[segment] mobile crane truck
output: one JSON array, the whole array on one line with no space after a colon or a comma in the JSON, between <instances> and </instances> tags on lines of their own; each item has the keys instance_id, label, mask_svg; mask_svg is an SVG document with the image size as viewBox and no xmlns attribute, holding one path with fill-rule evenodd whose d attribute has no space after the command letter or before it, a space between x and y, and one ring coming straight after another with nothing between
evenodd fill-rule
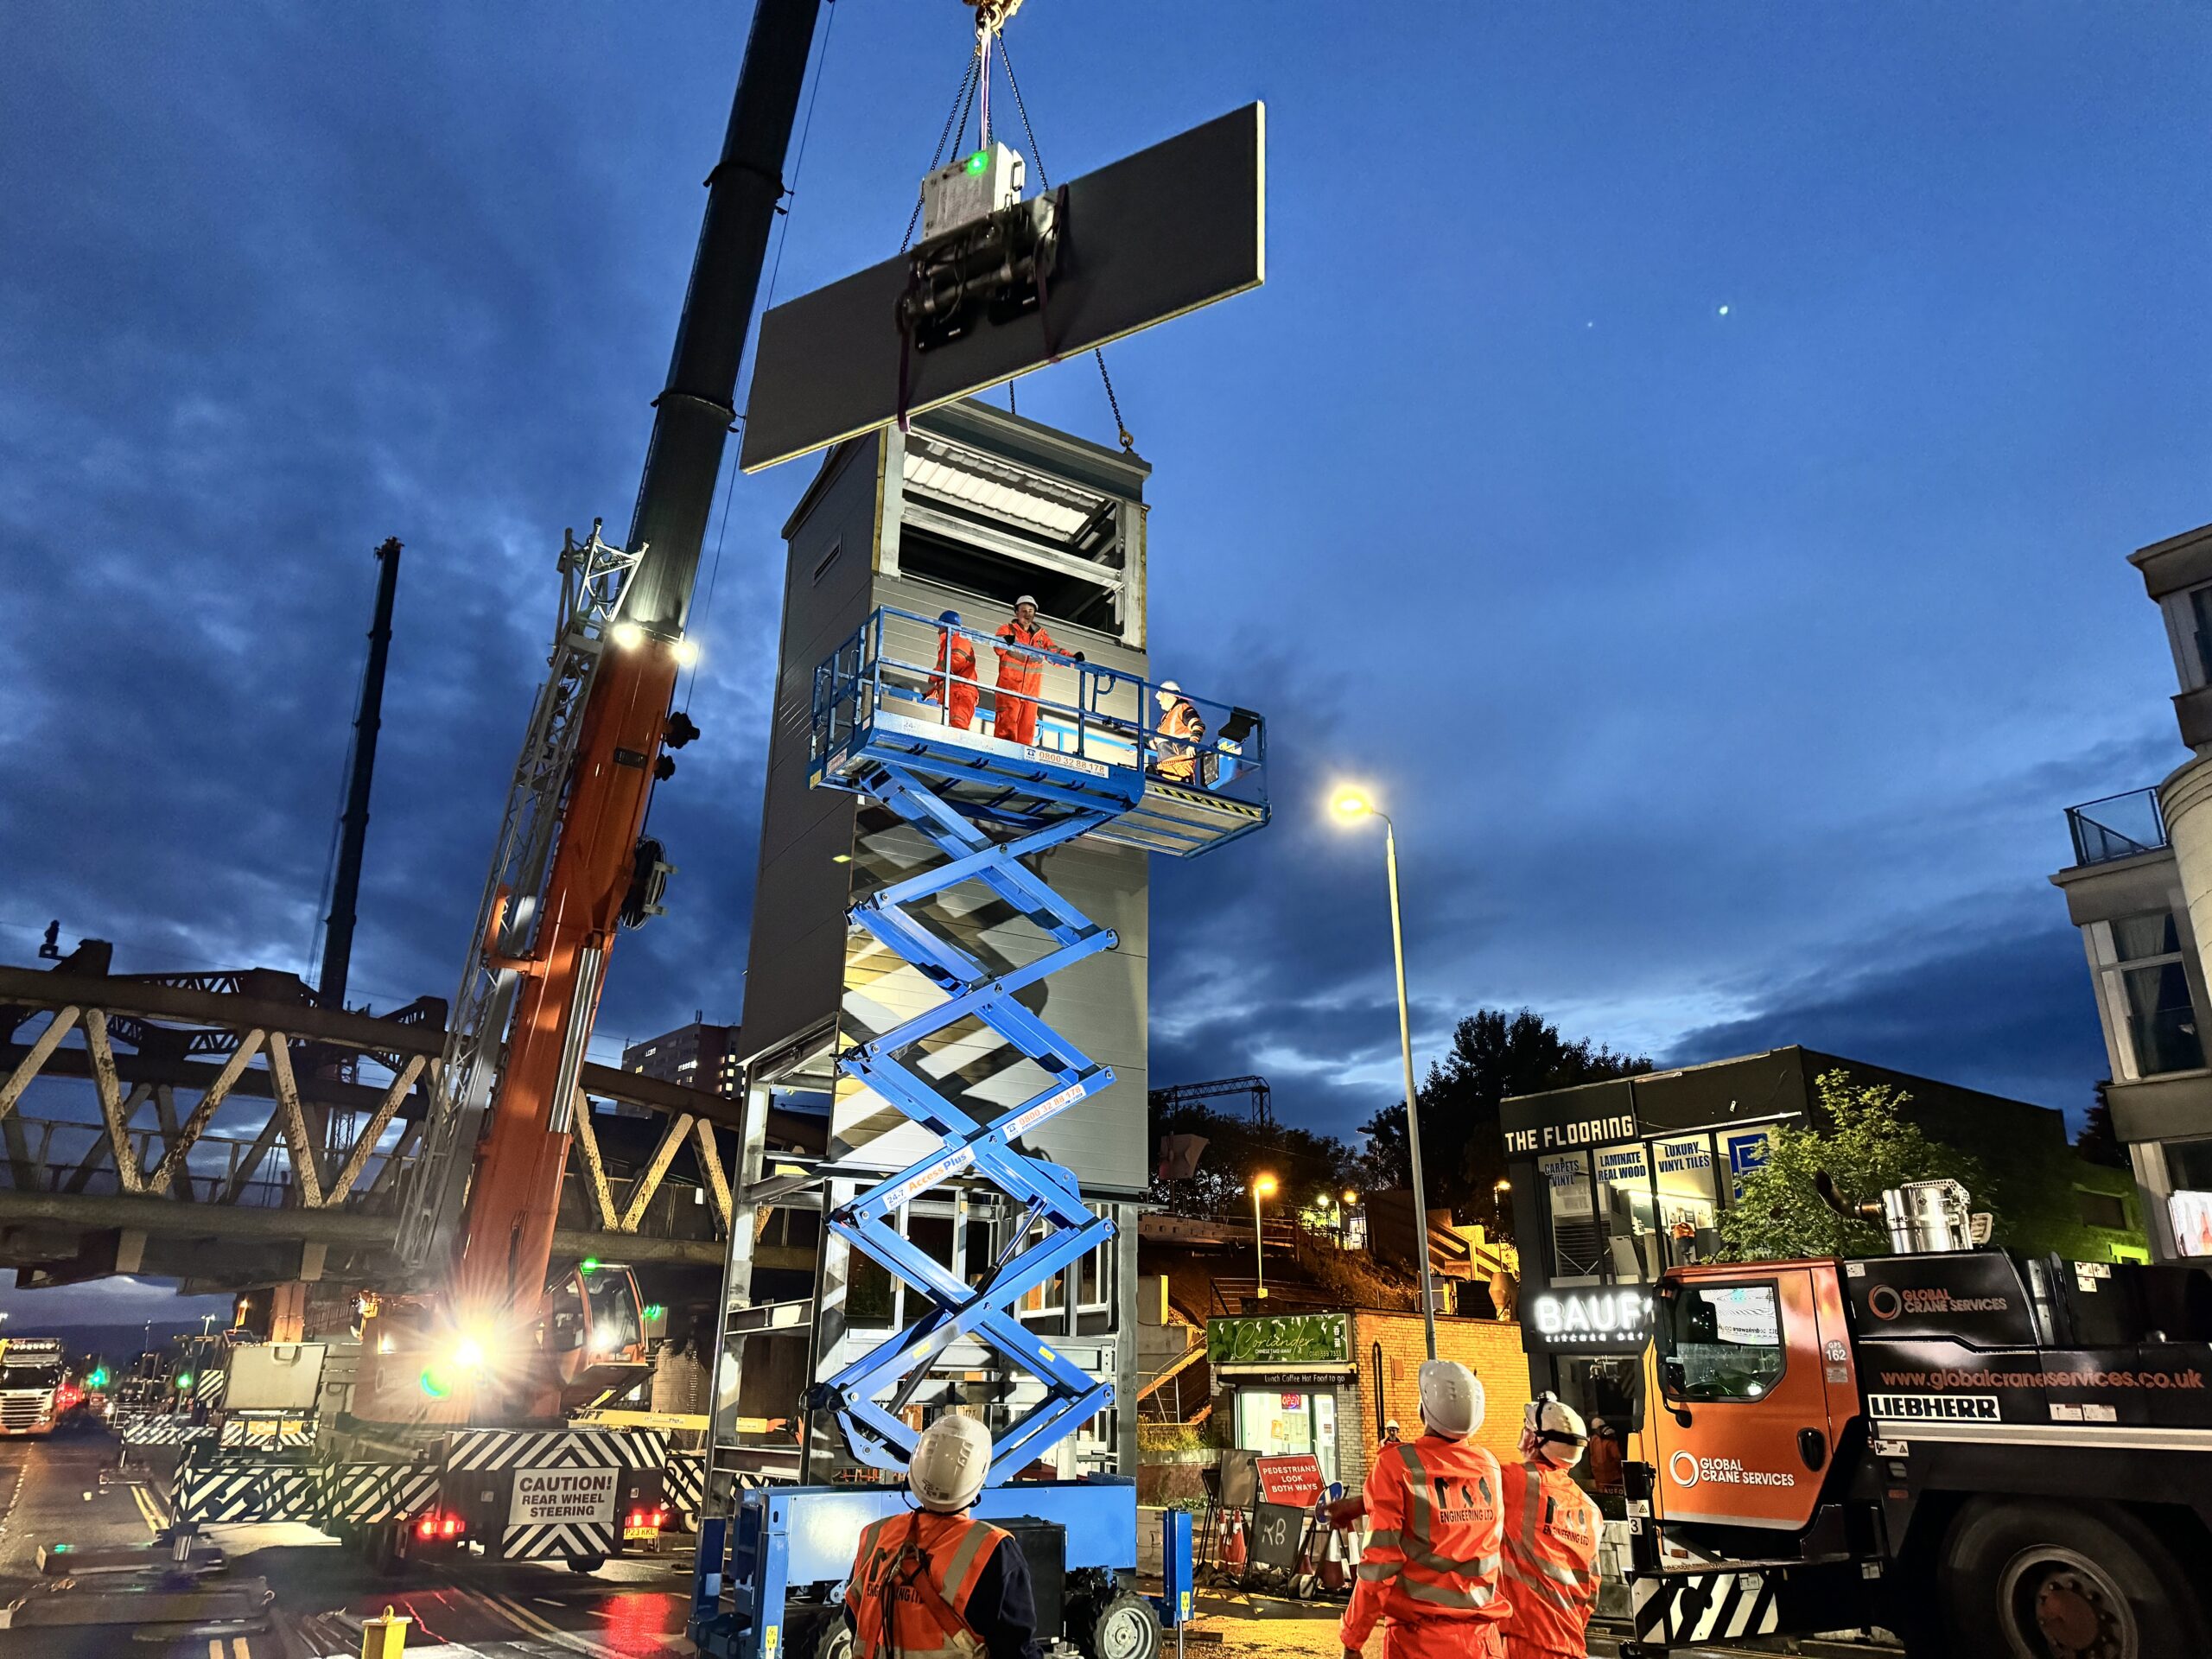
<instances>
[{"instance_id":1,"label":"mobile crane truck","mask_svg":"<svg viewBox=\"0 0 2212 1659\"><path fill-rule=\"evenodd\" d=\"M1670 1269L1655 1288L1654 1337L1645 1359L1644 1458L1627 1465L1636 1654L1877 1626L1894 1633L1916 1659L2174 1659L2212 1652L2206 1585L2212 1556L2212 1277L2199 1268L2077 1262L1974 1245L1965 1191L1942 1180L1910 1184L1882 1196L1894 1255L1693 1266Z\"/></svg>"}]
</instances>

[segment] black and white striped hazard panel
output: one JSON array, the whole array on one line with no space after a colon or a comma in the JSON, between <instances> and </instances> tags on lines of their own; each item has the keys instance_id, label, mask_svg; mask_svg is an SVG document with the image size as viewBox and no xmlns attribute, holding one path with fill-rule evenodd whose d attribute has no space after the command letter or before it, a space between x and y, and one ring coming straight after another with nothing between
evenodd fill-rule
<instances>
[{"instance_id":1,"label":"black and white striped hazard panel","mask_svg":"<svg viewBox=\"0 0 2212 1659\"><path fill-rule=\"evenodd\" d=\"M303 1465L226 1463L201 1468L188 1463L179 1468L175 1486L175 1509L179 1520L198 1522L263 1521L314 1521L323 1510L314 1469Z\"/></svg>"},{"instance_id":2,"label":"black and white striped hazard panel","mask_svg":"<svg viewBox=\"0 0 2212 1659\"><path fill-rule=\"evenodd\" d=\"M667 1459L668 1440L666 1434L651 1430L583 1429L540 1431L457 1430L448 1440L446 1467L457 1471L496 1471L519 1468L621 1468L658 1471Z\"/></svg>"},{"instance_id":3,"label":"black and white striped hazard panel","mask_svg":"<svg viewBox=\"0 0 2212 1659\"><path fill-rule=\"evenodd\" d=\"M225 1397L227 1385L227 1373L217 1368L204 1370L194 1380L193 1393L197 1401L211 1408L220 1404Z\"/></svg>"},{"instance_id":4,"label":"black and white striped hazard panel","mask_svg":"<svg viewBox=\"0 0 2212 1659\"><path fill-rule=\"evenodd\" d=\"M1634 1627L1637 1641L1662 1646L1777 1633L1780 1628L1777 1597L1779 1582L1762 1572L1743 1571L1639 1578L1634 1581Z\"/></svg>"},{"instance_id":5,"label":"black and white striped hazard panel","mask_svg":"<svg viewBox=\"0 0 2212 1659\"><path fill-rule=\"evenodd\" d=\"M327 1516L332 1520L361 1524L413 1516L435 1506L440 1480L435 1469L416 1469L391 1464L353 1463L340 1465L330 1471L324 1482Z\"/></svg>"},{"instance_id":6,"label":"black and white striped hazard panel","mask_svg":"<svg viewBox=\"0 0 2212 1659\"><path fill-rule=\"evenodd\" d=\"M118 1421L115 1426L121 1442L129 1446L181 1446L197 1440L213 1438L215 1431L211 1426L197 1425L182 1417L165 1416L136 1416Z\"/></svg>"},{"instance_id":7,"label":"black and white striped hazard panel","mask_svg":"<svg viewBox=\"0 0 2212 1659\"><path fill-rule=\"evenodd\" d=\"M613 1555L616 1552L613 1528L584 1523L566 1523L506 1528L501 1538L499 1553L505 1560L541 1560Z\"/></svg>"},{"instance_id":8,"label":"black and white striped hazard panel","mask_svg":"<svg viewBox=\"0 0 2212 1659\"><path fill-rule=\"evenodd\" d=\"M705 1478L705 1457L703 1452L671 1452L664 1470L664 1497L668 1506L696 1528L696 1521L704 1500Z\"/></svg>"},{"instance_id":9,"label":"black and white striped hazard panel","mask_svg":"<svg viewBox=\"0 0 2212 1659\"><path fill-rule=\"evenodd\" d=\"M312 1418L232 1418L221 1424L218 1443L226 1447L251 1447L291 1449L311 1449L316 1440L316 1424Z\"/></svg>"}]
</instances>

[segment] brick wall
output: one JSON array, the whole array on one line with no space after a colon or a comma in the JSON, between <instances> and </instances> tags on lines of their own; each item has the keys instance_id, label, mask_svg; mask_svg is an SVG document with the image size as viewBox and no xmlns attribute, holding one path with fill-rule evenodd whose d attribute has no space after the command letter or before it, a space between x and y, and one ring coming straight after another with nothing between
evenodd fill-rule
<instances>
[{"instance_id":1,"label":"brick wall","mask_svg":"<svg viewBox=\"0 0 2212 1659\"><path fill-rule=\"evenodd\" d=\"M1379 1438L1380 1415L1396 1417L1405 1439L1415 1439L1421 1432L1418 1407L1418 1369L1427 1357L1424 1324L1418 1314L1358 1310L1351 1314L1352 1353L1358 1367L1356 1385L1356 1421L1339 1421L1338 1476L1349 1491L1363 1485ZM1517 1323L1440 1317L1437 1321L1439 1357L1465 1363L1484 1381L1487 1397L1486 1418L1474 1437L1507 1465L1516 1460L1522 1413L1529 1396L1529 1369ZM1380 1387L1388 1413L1377 1414L1376 1344L1381 1348Z\"/></svg>"}]
</instances>

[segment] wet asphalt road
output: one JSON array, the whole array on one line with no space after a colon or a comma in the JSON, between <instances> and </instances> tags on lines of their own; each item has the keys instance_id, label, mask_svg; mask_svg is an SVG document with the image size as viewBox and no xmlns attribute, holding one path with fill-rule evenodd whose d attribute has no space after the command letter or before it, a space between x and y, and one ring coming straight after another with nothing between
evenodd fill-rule
<instances>
[{"instance_id":1,"label":"wet asphalt road","mask_svg":"<svg viewBox=\"0 0 2212 1659\"><path fill-rule=\"evenodd\" d=\"M483 1564L468 1556L380 1577L354 1554L303 1526L210 1527L205 1535L225 1552L230 1566L208 1585L264 1580L276 1597L255 1627L181 1641L150 1639L125 1623L72 1628L0 1629L0 1659L111 1659L120 1653L138 1659L327 1659L360 1652L360 1620L391 1607L414 1618L407 1650L464 1643L494 1659L584 1655L585 1659L640 1659L680 1652L690 1591L690 1554L614 1562L588 1577L556 1567ZM101 1432L39 1440L0 1440L0 1604L56 1595L85 1604L98 1580L87 1576L68 1589L38 1573L39 1547L67 1542L77 1553L121 1548L145 1548L149 1567L163 1558L152 1541L168 1520L165 1457L149 1467L137 1453L119 1471L118 1443Z\"/></svg>"}]
</instances>

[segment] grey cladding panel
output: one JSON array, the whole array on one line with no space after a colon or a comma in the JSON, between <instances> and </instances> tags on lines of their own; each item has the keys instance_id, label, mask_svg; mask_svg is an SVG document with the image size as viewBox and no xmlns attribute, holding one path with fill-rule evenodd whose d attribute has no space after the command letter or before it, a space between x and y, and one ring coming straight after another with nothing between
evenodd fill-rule
<instances>
[{"instance_id":1,"label":"grey cladding panel","mask_svg":"<svg viewBox=\"0 0 2212 1659\"><path fill-rule=\"evenodd\" d=\"M1259 285L1264 277L1264 107L1257 102L1069 183L1060 266L1049 282L1046 307L1000 325L983 324L957 343L911 358L909 412L931 409ZM772 309L763 318L742 442L741 467L753 472L896 420L902 343L894 316L909 276L903 254Z\"/></svg>"}]
</instances>

